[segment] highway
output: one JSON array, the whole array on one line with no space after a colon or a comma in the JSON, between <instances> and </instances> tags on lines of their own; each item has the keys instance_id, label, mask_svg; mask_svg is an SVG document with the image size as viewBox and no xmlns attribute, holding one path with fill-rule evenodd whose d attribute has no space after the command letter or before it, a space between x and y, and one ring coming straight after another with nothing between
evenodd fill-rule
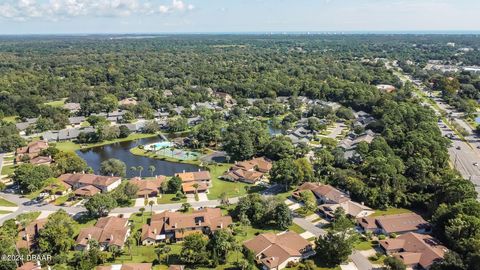
<instances>
[{"instance_id":1,"label":"highway","mask_svg":"<svg viewBox=\"0 0 480 270\"><path fill-rule=\"evenodd\" d=\"M446 114L461 126L465 128L470 134L464 138L465 140L460 139L450 127L444 121L438 121L438 125L443 135L449 137L452 143L448 150L451 162L455 168L465 179L469 179L475 186L475 188L480 197L480 141L469 126L469 125L462 120L463 114L457 112L447 104L444 103L443 100L437 97L429 97L428 93L419 87L415 86L417 90L424 93L430 99L435 102L436 106L434 106L428 102L423 102L428 106L435 111L437 115L441 115L442 111ZM404 74L398 73L399 78L404 82L409 81L413 83L413 79L409 76ZM415 94L421 98L419 94Z\"/></svg>"}]
</instances>

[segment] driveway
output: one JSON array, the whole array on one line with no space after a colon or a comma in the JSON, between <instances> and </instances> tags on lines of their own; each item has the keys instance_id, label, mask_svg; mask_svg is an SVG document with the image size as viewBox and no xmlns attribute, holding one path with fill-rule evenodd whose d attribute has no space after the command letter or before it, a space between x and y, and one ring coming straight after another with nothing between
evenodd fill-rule
<instances>
[{"instance_id":1,"label":"driveway","mask_svg":"<svg viewBox=\"0 0 480 270\"><path fill-rule=\"evenodd\" d=\"M358 251L354 250L352 254L349 257L358 269L359 270L370 270L374 269L374 268L371 262L364 256Z\"/></svg>"},{"instance_id":2,"label":"driveway","mask_svg":"<svg viewBox=\"0 0 480 270\"><path fill-rule=\"evenodd\" d=\"M325 234L326 233L325 230L322 229L316 226L309 221L304 218L296 217L294 219L293 217L293 222L302 228L306 231L310 232L312 234L316 237L318 237Z\"/></svg>"}]
</instances>

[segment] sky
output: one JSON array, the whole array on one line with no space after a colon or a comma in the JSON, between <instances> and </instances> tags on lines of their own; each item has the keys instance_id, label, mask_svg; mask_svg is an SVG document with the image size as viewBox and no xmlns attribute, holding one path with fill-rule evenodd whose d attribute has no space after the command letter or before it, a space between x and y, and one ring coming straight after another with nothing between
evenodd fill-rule
<instances>
[{"instance_id":1,"label":"sky","mask_svg":"<svg viewBox=\"0 0 480 270\"><path fill-rule=\"evenodd\" d=\"M256 32L260 33L275 32L347 32L358 31L362 32L461 31L480 31L480 0L0 0L0 34L77 34L100 33L195 33Z\"/></svg>"}]
</instances>

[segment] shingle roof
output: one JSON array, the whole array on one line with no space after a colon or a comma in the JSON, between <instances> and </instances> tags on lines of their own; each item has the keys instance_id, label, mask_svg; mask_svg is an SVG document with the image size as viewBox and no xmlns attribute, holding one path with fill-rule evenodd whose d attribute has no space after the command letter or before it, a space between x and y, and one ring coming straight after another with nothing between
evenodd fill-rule
<instances>
[{"instance_id":1,"label":"shingle roof","mask_svg":"<svg viewBox=\"0 0 480 270\"><path fill-rule=\"evenodd\" d=\"M264 257L261 262L270 268L276 267L281 264L291 257L300 257L307 248L311 246L309 242L303 238L298 234L294 232L287 232L278 234L270 233L261 234L250 240L244 242L244 246L252 251L255 256L262 254Z\"/></svg>"},{"instance_id":2,"label":"shingle roof","mask_svg":"<svg viewBox=\"0 0 480 270\"><path fill-rule=\"evenodd\" d=\"M429 235L425 235L414 233L406 233L394 239L389 239L380 241L380 245L387 251L394 252L394 256L402 260L405 264L410 265L418 264L426 269L436 261L443 259L446 251L446 248L439 243L436 239Z\"/></svg>"},{"instance_id":3,"label":"shingle roof","mask_svg":"<svg viewBox=\"0 0 480 270\"><path fill-rule=\"evenodd\" d=\"M100 218L97 222L94 227L85 228L81 230L77 238L76 242L78 245L87 246L89 239L94 239L101 243L106 243L109 245L115 245L121 247L123 247L127 233L128 234L129 229L128 224L128 219L124 218L114 217L107 217L103 218Z\"/></svg>"},{"instance_id":4,"label":"shingle roof","mask_svg":"<svg viewBox=\"0 0 480 270\"><path fill-rule=\"evenodd\" d=\"M120 177L107 176L103 176L91 174L76 173L78 174L64 174L57 178L73 186L78 183L80 183L86 185L92 185L98 188L105 187L106 187L121 179Z\"/></svg>"}]
</instances>

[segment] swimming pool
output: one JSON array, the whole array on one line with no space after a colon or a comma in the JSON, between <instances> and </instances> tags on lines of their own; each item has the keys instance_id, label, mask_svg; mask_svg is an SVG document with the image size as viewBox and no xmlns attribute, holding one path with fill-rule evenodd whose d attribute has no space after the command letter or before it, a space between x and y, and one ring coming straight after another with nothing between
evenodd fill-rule
<instances>
[{"instance_id":1,"label":"swimming pool","mask_svg":"<svg viewBox=\"0 0 480 270\"><path fill-rule=\"evenodd\" d=\"M165 141L161 141L163 142L159 142L148 145L147 146L146 148L150 150L158 150L171 147L175 145L171 142Z\"/></svg>"}]
</instances>

